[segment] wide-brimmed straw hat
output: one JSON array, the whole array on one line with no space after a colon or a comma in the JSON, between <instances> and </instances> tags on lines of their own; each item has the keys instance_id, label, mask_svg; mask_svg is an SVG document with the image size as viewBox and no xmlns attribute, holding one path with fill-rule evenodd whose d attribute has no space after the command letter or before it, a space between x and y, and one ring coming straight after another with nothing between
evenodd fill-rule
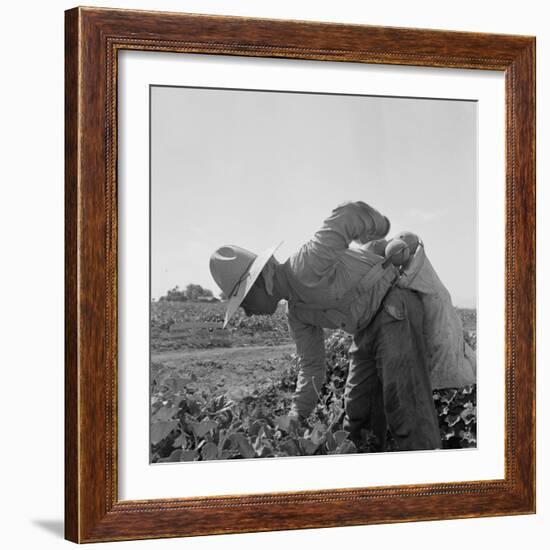
<instances>
[{"instance_id":1,"label":"wide-brimmed straw hat","mask_svg":"<svg viewBox=\"0 0 550 550\"><path fill-rule=\"evenodd\" d=\"M266 264L280 245L280 243L257 255L243 248L233 245L222 246L213 253L210 259L210 270L213 278L225 295L227 302L226 312L223 327L225 327L244 299L261 273Z\"/></svg>"}]
</instances>

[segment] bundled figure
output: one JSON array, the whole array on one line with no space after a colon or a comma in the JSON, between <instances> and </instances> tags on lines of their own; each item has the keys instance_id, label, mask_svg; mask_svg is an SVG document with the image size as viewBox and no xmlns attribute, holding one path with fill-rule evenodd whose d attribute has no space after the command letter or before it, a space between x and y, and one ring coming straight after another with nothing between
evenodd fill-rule
<instances>
[{"instance_id":1,"label":"bundled figure","mask_svg":"<svg viewBox=\"0 0 550 550\"><path fill-rule=\"evenodd\" d=\"M258 255L236 246L224 246L215 251L209 261L213 278L228 298L224 327L240 305L247 315L275 313L280 300L286 300L290 333L295 342L299 368L298 379L291 414L297 421L312 413L325 378L324 328L341 329L353 335L348 376L345 391L345 412L344 427L351 439L360 445L365 429L376 435L376 450L385 450L388 428L399 450L437 449L441 447L438 422L431 391L436 388L464 386L475 382L475 355L463 339L461 322L453 306L448 292L437 276L426 255L422 242L411 232L389 241L384 240L390 229L390 221L365 202L346 202L335 209L315 235L283 264L274 259L275 246ZM360 243L359 247L349 247L352 242Z\"/></svg>"}]
</instances>

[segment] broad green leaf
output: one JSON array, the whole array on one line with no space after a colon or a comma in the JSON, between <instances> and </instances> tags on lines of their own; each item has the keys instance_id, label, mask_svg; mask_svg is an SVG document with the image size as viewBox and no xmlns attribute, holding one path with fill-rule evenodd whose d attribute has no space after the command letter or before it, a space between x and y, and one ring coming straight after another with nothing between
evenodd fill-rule
<instances>
[{"instance_id":1,"label":"broad green leaf","mask_svg":"<svg viewBox=\"0 0 550 550\"><path fill-rule=\"evenodd\" d=\"M274 424L281 429L287 432L291 431L290 430L291 421L291 417L287 415L282 415L284 416L279 416L274 419Z\"/></svg>"},{"instance_id":2,"label":"broad green leaf","mask_svg":"<svg viewBox=\"0 0 550 550\"><path fill-rule=\"evenodd\" d=\"M285 441L280 446L283 451L285 451L288 456L299 456L299 450L296 444L292 439L289 439Z\"/></svg>"},{"instance_id":3,"label":"broad green leaf","mask_svg":"<svg viewBox=\"0 0 550 550\"><path fill-rule=\"evenodd\" d=\"M213 443L207 443L202 447L201 451L201 455L204 461L205 460L213 460L217 458L218 458L218 446Z\"/></svg>"},{"instance_id":4,"label":"broad green leaf","mask_svg":"<svg viewBox=\"0 0 550 550\"><path fill-rule=\"evenodd\" d=\"M199 453L195 450L186 450L181 452L180 461L184 462L197 460L199 456Z\"/></svg>"},{"instance_id":5,"label":"broad green leaf","mask_svg":"<svg viewBox=\"0 0 550 550\"><path fill-rule=\"evenodd\" d=\"M266 426L266 421L257 420L253 422L252 422L250 426L249 431L250 435L254 436L258 435L261 429L262 428Z\"/></svg>"},{"instance_id":6,"label":"broad green leaf","mask_svg":"<svg viewBox=\"0 0 550 550\"><path fill-rule=\"evenodd\" d=\"M334 432L333 436L335 440L336 444L336 446L339 446L343 444L347 439L348 434L346 431L340 430L335 432Z\"/></svg>"},{"instance_id":7,"label":"broad green leaf","mask_svg":"<svg viewBox=\"0 0 550 550\"><path fill-rule=\"evenodd\" d=\"M180 399L178 403L179 407L184 409L192 415L196 415L200 414L201 410L201 405L194 399L188 396L185 396Z\"/></svg>"},{"instance_id":8,"label":"broad green leaf","mask_svg":"<svg viewBox=\"0 0 550 550\"><path fill-rule=\"evenodd\" d=\"M264 432L264 428L263 427L253 443L253 447L256 452L257 456L265 456L265 452L273 453L273 442L266 436Z\"/></svg>"},{"instance_id":9,"label":"broad green leaf","mask_svg":"<svg viewBox=\"0 0 550 550\"><path fill-rule=\"evenodd\" d=\"M254 449L251 444L249 439L242 433L234 433L228 438L232 441L237 445L241 454L245 458L251 458L255 457L255 453Z\"/></svg>"},{"instance_id":10,"label":"broad green leaf","mask_svg":"<svg viewBox=\"0 0 550 550\"><path fill-rule=\"evenodd\" d=\"M180 456L181 450L179 449L175 451L169 456L165 456L164 458L160 458L159 457L158 462L179 462L180 460Z\"/></svg>"},{"instance_id":11,"label":"broad green leaf","mask_svg":"<svg viewBox=\"0 0 550 550\"><path fill-rule=\"evenodd\" d=\"M476 419L476 408L470 405L470 407L466 408L462 411L460 415L466 425L470 424L472 422Z\"/></svg>"},{"instance_id":12,"label":"broad green leaf","mask_svg":"<svg viewBox=\"0 0 550 550\"><path fill-rule=\"evenodd\" d=\"M168 378L170 374L167 370L163 372L158 372L152 375L151 384L152 382L153 387L155 386L159 387L163 385Z\"/></svg>"},{"instance_id":13,"label":"broad green leaf","mask_svg":"<svg viewBox=\"0 0 550 550\"><path fill-rule=\"evenodd\" d=\"M342 444L338 446L337 451L338 453L343 454L347 454L356 453L357 449L355 445L352 441L348 440L347 440L342 443Z\"/></svg>"},{"instance_id":14,"label":"broad green leaf","mask_svg":"<svg viewBox=\"0 0 550 550\"><path fill-rule=\"evenodd\" d=\"M313 429L310 437L312 442L317 446L321 444L325 441L325 435L327 431L327 427L321 423L317 423Z\"/></svg>"},{"instance_id":15,"label":"broad green leaf","mask_svg":"<svg viewBox=\"0 0 550 550\"><path fill-rule=\"evenodd\" d=\"M475 445L477 441L475 435L470 432L465 430L460 432L461 439L465 441L468 446L473 446Z\"/></svg>"},{"instance_id":16,"label":"broad green leaf","mask_svg":"<svg viewBox=\"0 0 550 550\"><path fill-rule=\"evenodd\" d=\"M165 421L153 422L151 425L151 443L154 445L160 442L166 437L174 430L178 427L179 422L176 420L169 421Z\"/></svg>"},{"instance_id":17,"label":"broad green leaf","mask_svg":"<svg viewBox=\"0 0 550 550\"><path fill-rule=\"evenodd\" d=\"M450 404L455 398L457 395L457 390L453 390L449 392L441 395L441 401L444 403Z\"/></svg>"},{"instance_id":18,"label":"broad green leaf","mask_svg":"<svg viewBox=\"0 0 550 550\"><path fill-rule=\"evenodd\" d=\"M195 423L191 423L192 430L198 438L202 438L209 432L216 429L218 425L215 421L209 420L205 420Z\"/></svg>"},{"instance_id":19,"label":"broad green leaf","mask_svg":"<svg viewBox=\"0 0 550 550\"><path fill-rule=\"evenodd\" d=\"M173 441L172 445L175 447L183 447L186 445L187 439L186 435L183 433L182 433Z\"/></svg>"},{"instance_id":20,"label":"broad green leaf","mask_svg":"<svg viewBox=\"0 0 550 550\"><path fill-rule=\"evenodd\" d=\"M301 447L306 455L313 455L317 449L318 449L319 445L312 442L313 441L308 439L302 438L301 437L299 441Z\"/></svg>"},{"instance_id":21,"label":"broad green leaf","mask_svg":"<svg viewBox=\"0 0 550 550\"><path fill-rule=\"evenodd\" d=\"M172 419L176 416L180 409L176 406L163 406L155 413L153 417L153 421L167 421Z\"/></svg>"},{"instance_id":22,"label":"broad green leaf","mask_svg":"<svg viewBox=\"0 0 550 550\"><path fill-rule=\"evenodd\" d=\"M337 446L337 444L332 433L331 432L327 432L326 437L326 447L329 452L335 450Z\"/></svg>"},{"instance_id":23,"label":"broad green leaf","mask_svg":"<svg viewBox=\"0 0 550 550\"><path fill-rule=\"evenodd\" d=\"M180 461L181 457L182 451L181 449L176 449L176 450L172 452L170 456L168 457L170 462L176 462Z\"/></svg>"},{"instance_id":24,"label":"broad green leaf","mask_svg":"<svg viewBox=\"0 0 550 550\"><path fill-rule=\"evenodd\" d=\"M450 427L454 426L456 424L460 421L461 417L458 415L448 415L445 419L445 421L448 425Z\"/></svg>"},{"instance_id":25,"label":"broad green leaf","mask_svg":"<svg viewBox=\"0 0 550 550\"><path fill-rule=\"evenodd\" d=\"M220 455L220 458L223 459L231 459L235 458L238 453L234 450L223 450Z\"/></svg>"}]
</instances>

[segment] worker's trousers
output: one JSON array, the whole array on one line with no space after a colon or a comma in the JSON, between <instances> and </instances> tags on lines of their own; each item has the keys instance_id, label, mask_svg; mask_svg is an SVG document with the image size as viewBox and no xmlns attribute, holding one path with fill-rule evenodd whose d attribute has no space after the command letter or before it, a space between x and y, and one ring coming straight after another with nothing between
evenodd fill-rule
<instances>
[{"instance_id":1,"label":"worker's trousers","mask_svg":"<svg viewBox=\"0 0 550 550\"><path fill-rule=\"evenodd\" d=\"M388 428L399 450L416 450L441 448L441 441L437 415L433 401L429 370L423 334L423 306L417 293L411 290L393 287L386 296L379 311L366 328L356 333L350 351L350 366L345 391L345 412L344 427L354 442L364 441L365 431L375 433L374 450L386 450L386 437Z\"/></svg>"}]
</instances>

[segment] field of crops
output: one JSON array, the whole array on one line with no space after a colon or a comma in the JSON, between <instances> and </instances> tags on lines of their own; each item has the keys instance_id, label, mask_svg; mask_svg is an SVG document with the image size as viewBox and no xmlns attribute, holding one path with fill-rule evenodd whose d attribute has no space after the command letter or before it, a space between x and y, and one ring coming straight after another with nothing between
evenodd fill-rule
<instances>
[{"instance_id":1,"label":"field of crops","mask_svg":"<svg viewBox=\"0 0 550 550\"><path fill-rule=\"evenodd\" d=\"M281 309L274 316L246 318L239 313L226 331L221 330L224 308L222 303L160 302L152 304L151 425L151 462L164 462L371 452L374 444L372 434L365 432L361 442L351 443L342 428L343 412L343 389L347 373L350 336L340 331L326 331L327 377L318 404L310 417L300 425L291 424L287 415L296 381L296 363L284 313ZM434 403L439 414L441 434L445 449L476 446L476 386L434 392ZM467 340L475 347L475 310L460 310Z\"/></svg>"},{"instance_id":2,"label":"field of crops","mask_svg":"<svg viewBox=\"0 0 550 550\"><path fill-rule=\"evenodd\" d=\"M282 304L273 316L262 316L246 317L240 308L237 312L226 329L222 329L225 310L224 304L220 302L207 303L193 302L173 302L164 301L151 303L151 343L153 351L204 349L257 345L278 345L291 342Z\"/></svg>"}]
</instances>

